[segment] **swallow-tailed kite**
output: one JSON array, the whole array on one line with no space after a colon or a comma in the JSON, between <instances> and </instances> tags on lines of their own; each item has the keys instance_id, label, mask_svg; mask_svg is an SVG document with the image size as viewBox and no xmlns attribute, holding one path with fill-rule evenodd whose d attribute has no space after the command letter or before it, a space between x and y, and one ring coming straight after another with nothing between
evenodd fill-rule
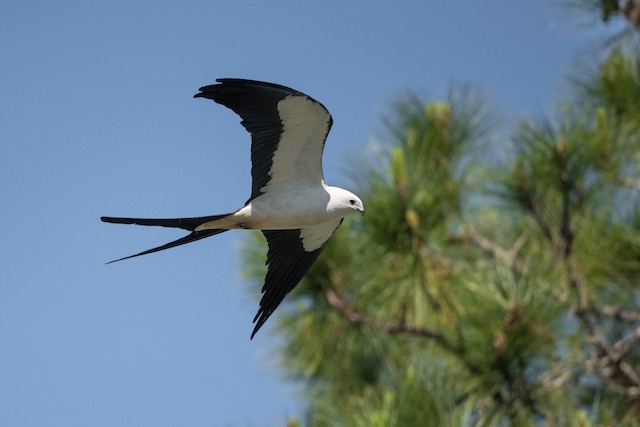
<instances>
[{"instance_id":1,"label":"swallow-tailed kite","mask_svg":"<svg viewBox=\"0 0 640 427\"><path fill-rule=\"evenodd\" d=\"M325 141L332 124L331 115L322 104L301 92L276 84L240 79L218 79L216 84L203 87L194 97L210 99L229 108L241 117L241 123L251 135L252 189L250 198L242 208L229 214L187 218L157 219L102 217L103 222L181 228L191 232L186 236L164 245L113 261L119 261L159 251L215 235L231 229L260 229L266 238L268 244L267 263L268 267L259 309L253 321L255 325L251 339L291 290L295 287L318 257L330 237L347 214L364 212L363 203L357 196L344 189L326 185L322 173L322 155Z\"/></svg>"}]
</instances>

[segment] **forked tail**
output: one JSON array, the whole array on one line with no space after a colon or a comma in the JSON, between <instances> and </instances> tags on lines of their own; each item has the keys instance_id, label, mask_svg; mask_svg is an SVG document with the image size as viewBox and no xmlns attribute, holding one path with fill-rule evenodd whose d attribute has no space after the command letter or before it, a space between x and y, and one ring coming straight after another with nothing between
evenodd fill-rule
<instances>
[{"instance_id":1,"label":"forked tail","mask_svg":"<svg viewBox=\"0 0 640 427\"><path fill-rule=\"evenodd\" d=\"M220 215L188 218L160 219L138 218L104 217L100 217L103 222L119 224L132 224L150 226L160 226L174 228L179 228L191 231L188 235L176 240L160 246L132 255L108 262L108 264L160 251L195 241L227 231L227 229L209 229L198 231L194 231L198 226L204 223L221 219L229 215L229 214Z\"/></svg>"}]
</instances>

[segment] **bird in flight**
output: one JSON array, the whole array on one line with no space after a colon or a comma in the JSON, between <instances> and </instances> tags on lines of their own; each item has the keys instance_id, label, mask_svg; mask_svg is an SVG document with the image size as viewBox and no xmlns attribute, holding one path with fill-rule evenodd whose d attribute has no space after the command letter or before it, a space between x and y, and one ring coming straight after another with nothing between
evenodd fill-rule
<instances>
[{"instance_id":1,"label":"bird in flight","mask_svg":"<svg viewBox=\"0 0 640 427\"><path fill-rule=\"evenodd\" d=\"M241 117L241 123L251 135L252 186L251 195L243 207L231 213L211 216L166 219L102 217L102 222L178 228L188 230L190 234L161 246L112 261L115 262L171 248L218 234L231 229L260 229L266 238L268 247L266 263L268 267L258 311L254 319L253 337L292 289L296 286L318 257L328 240L347 214L364 213L363 203L356 195L342 188L326 185L322 170L322 155L325 141L332 125L331 115L322 104L303 93L277 84L241 79L218 79L216 84L202 87L194 97L210 99L229 108Z\"/></svg>"}]
</instances>

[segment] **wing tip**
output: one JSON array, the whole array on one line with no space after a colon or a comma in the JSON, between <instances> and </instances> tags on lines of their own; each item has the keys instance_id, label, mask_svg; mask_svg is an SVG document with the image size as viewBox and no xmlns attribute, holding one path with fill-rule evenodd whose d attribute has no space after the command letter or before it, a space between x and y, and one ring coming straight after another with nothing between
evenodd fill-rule
<instances>
[{"instance_id":1,"label":"wing tip","mask_svg":"<svg viewBox=\"0 0 640 427\"><path fill-rule=\"evenodd\" d=\"M206 93L217 92L224 88L246 89L252 86L255 88L269 88L269 89L281 91L289 95L302 96L306 97L316 102L314 99L299 91L290 87L274 83L256 80L239 78L218 78L214 81L218 84L207 85L199 88L199 92L192 97L197 98L204 97L209 98Z\"/></svg>"},{"instance_id":2,"label":"wing tip","mask_svg":"<svg viewBox=\"0 0 640 427\"><path fill-rule=\"evenodd\" d=\"M266 321L268 317L267 315L267 318L262 318L265 316L261 316L261 317L255 325L250 337L250 340L252 340L257 333L259 331Z\"/></svg>"},{"instance_id":3,"label":"wing tip","mask_svg":"<svg viewBox=\"0 0 640 427\"><path fill-rule=\"evenodd\" d=\"M268 311L261 305L259 309L254 317L253 321L252 321L255 325L250 337L251 341L257 333L262 327L266 322L273 312L274 311Z\"/></svg>"}]
</instances>

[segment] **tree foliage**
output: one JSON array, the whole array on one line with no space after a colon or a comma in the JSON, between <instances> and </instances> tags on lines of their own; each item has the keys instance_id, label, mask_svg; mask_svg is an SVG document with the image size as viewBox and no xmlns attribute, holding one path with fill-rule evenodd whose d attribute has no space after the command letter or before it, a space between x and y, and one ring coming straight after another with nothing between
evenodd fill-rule
<instances>
[{"instance_id":1,"label":"tree foliage","mask_svg":"<svg viewBox=\"0 0 640 427\"><path fill-rule=\"evenodd\" d=\"M578 83L576 95L546 119L524 121L508 136L486 124L493 122L482 103L465 93L454 92L442 102L406 95L386 120L386 140L356 183L368 213L361 219L345 221L305 279L288 298L278 318L280 364L289 377L304 383L309 405L304 424L312 426L499 426L558 425L567 426L640 425L640 119L640 61L614 49L594 73ZM264 250L252 244L246 258L257 260L251 255Z\"/></svg>"}]
</instances>

